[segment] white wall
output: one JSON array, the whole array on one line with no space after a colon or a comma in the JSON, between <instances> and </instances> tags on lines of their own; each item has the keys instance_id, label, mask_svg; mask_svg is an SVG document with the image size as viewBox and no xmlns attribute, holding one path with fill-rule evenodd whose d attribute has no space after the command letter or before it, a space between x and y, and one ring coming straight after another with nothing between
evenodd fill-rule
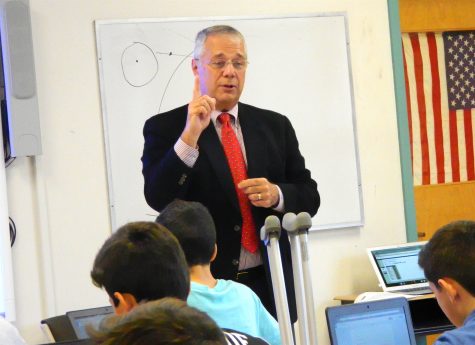
<instances>
[{"instance_id":1,"label":"white wall","mask_svg":"<svg viewBox=\"0 0 475 345\"><path fill-rule=\"evenodd\" d=\"M368 246L405 242L405 231L395 108L386 0L257 1L253 0L230 1L162 0L30 0L44 154L38 158L18 158L7 171L10 214L17 224L18 236L13 252L17 314L17 326L30 345L46 341L38 326L42 318L70 310L107 304L106 294L91 285L89 273L96 250L111 232L108 211L106 172L93 20L122 18L243 15L275 15L338 11L348 11L350 44L355 92L355 101L366 223L363 228L310 233L310 242L320 344L328 344L323 308L335 304L333 296L377 289L377 284L364 250Z\"/></svg>"}]
</instances>

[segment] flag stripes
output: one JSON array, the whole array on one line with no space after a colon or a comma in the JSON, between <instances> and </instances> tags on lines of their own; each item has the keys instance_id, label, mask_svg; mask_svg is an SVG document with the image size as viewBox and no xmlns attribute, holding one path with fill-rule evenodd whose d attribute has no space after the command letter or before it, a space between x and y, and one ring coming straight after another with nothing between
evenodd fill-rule
<instances>
[{"instance_id":1,"label":"flag stripes","mask_svg":"<svg viewBox=\"0 0 475 345\"><path fill-rule=\"evenodd\" d=\"M441 33L411 33L402 35L405 82L413 167L414 185L437 184L475 180L474 152L475 108L469 109L449 110L446 69L446 59L444 49L444 39Z\"/></svg>"}]
</instances>

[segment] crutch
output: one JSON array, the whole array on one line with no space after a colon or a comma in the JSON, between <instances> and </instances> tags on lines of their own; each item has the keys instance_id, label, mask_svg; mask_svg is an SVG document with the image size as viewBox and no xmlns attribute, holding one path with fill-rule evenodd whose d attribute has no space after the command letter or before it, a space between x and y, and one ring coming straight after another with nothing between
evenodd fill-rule
<instances>
[{"instance_id":1,"label":"crutch","mask_svg":"<svg viewBox=\"0 0 475 345\"><path fill-rule=\"evenodd\" d=\"M316 321L314 307L313 291L311 279L307 241L308 241L308 231L312 224L310 215L306 212L302 212L297 215L290 213L285 214L282 223L283 227L288 233L291 246L293 272L299 324L299 336L301 345L317 345L317 340Z\"/></svg>"},{"instance_id":2,"label":"crutch","mask_svg":"<svg viewBox=\"0 0 475 345\"><path fill-rule=\"evenodd\" d=\"M291 247L292 263L294 283L297 308L299 332L300 345L309 345L309 329L307 317L307 307L305 303L305 291L303 283L302 285L303 277L303 272L301 263L302 261L301 247L299 245L297 237L297 232L296 215L293 213L286 213L283 218L282 222L282 226L288 233Z\"/></svg>"},{"instance_id":3,"label":"crutch","mask_svg":"<svg viewBox=\"0 0 475 345\"><path fill-rule=\"evenodd\" d=\"M272 284L278 319L279 328L281 336L282 344L289 345L294 345L293 335L292 334L290 317L288 307L287 297L283 272L281 258L279 242L281 231L281 226L279 218L273 215L266 218L264 225L261 229L261 239L266 245L268 254L271 273Z\"/></svg>"}]
</instances>

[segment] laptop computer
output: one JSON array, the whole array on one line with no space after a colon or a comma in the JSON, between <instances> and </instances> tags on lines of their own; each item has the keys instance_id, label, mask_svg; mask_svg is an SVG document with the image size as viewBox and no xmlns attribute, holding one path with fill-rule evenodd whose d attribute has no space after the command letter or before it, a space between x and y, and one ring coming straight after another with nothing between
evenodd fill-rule
<instances>
[{"instance_id":1,"label":"laptop computer","mask_svg":"<svg viewBox=\"0 0 475 345\"><path fill-rule=\"evenodd\" d=\"M113 314L113 310L112 306L105 306L107 307L102 307L79 310L67 312L66 314L71 324L77 339L85 339L89 338L89 337L86 331L86 326L90 324L94 326L99 325L103 318L109 315Z\"/></svg>"},{"instance_id":2,"label":"laptop computer","mask_svg":"<svg viewBox=\"0 0 475 345\"><path fill-rule=\"evenodd\" d=\"M332 345L377 345L381 344L390 345L416 345L415 337L411 319L409 306L406 298L393 298L391 299L381 300L355 304L350 304L327 308L326 313L327 323L330 339Z\"/></svg>"},{"instance_id":3,"label":"laptop computer","mask_svg":"<svg viewBox=\"0 0 475 345\"><path fill-rule=\"evenodd\" d=\"M367 252L373 268L377 276L380 286L384 292L392 292L411 295L427 294L431 292L428 282L424 275L423 271L418 264L418 257L420 251L427 241L422 242L416 242L389 246L368 248Z\"/></svg>"}]
</instances>

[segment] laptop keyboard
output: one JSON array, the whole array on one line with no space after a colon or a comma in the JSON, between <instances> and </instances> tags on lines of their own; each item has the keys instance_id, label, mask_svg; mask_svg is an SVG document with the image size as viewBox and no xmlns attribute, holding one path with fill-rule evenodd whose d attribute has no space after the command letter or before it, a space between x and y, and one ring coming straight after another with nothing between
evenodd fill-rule
<instances>
[{"instance_id":1,"label":"laptop keyboard","mask_svg":"<svg viewBox=\"0 0 475 345\"><path fill-rule=\"evenodd\" d=\"M398 291L401 293L408 294L418 294L416 295L423 294L428 294L433 292L429 289L413 288L411 289L406 289Z\"/></svg>"}]
</instances>

